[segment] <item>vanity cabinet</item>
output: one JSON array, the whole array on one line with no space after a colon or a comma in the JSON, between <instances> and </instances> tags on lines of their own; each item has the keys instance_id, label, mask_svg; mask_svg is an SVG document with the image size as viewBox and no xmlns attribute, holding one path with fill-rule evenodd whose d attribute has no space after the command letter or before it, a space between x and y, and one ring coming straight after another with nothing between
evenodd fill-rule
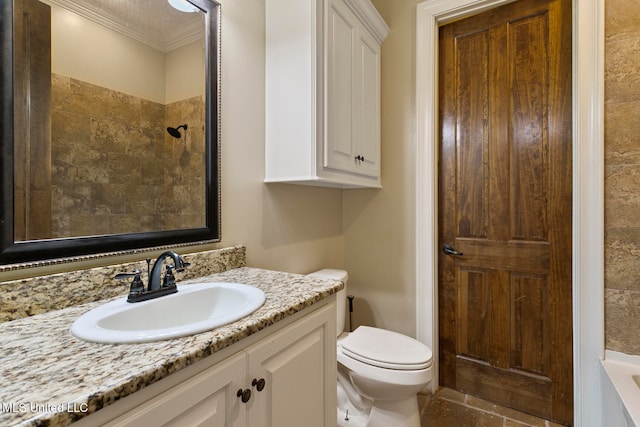
<instances>
[{"instance_id":1,"label":"vanity cabinet","mask_svg":"<svg viewBox=\"0 0 640 427\"><path fill-rule=\"evenodd\" d=\"M380 160L380 47L390 30L369 0L271 0L266 14L266 182L281 182L349 188L381 187Z\"/></svg>"},{"instance_id":2,"label":"vanity cabinet","mask_svg":"<svg viewBox=\"0 0 640 427\"><path fill-rule=\"evenodd\" d=\"M245 355L237 355L173 387L149 401L143 403L136 408L105 424L110 427L139 426L158 426L171 427L194 426L210 426L243 427L248 426L246 411L237 395L237 391L245 384Z\"/></svg>"},{"instance_id":3,"label":"vanity cabinet","mask_svg":"<svg viewBox=\"0 0 640 427\"><path fill-rule=\"evenodd\" d=\"M278 328L277 324L259 332L268 334L238 351L237 346L253 337L249 337L226 349L231 355L216 363L206 359L149 387L154 389L150 392L144 389L80 421L77 425L136 426L152 426L297 427L301 425L312 427L336 426L336 378L335 301L299 318L295 314L288 325ZM286 319L278 323L288 323ZM275 333L268 329L278 329Z\"/></svg>"},{"instance_id":4,"label":"vanity cabinet","mask_svg":"<svg viewBox=\"0 0 640 427\"><path fill-rule=\"evenodd\" d=\"M295 325L293 329L284 330L248 350L247 354L249 376L253 394L248 404L249 426L278 427L321 427L334 426L336 421L336 389L337 373L335 327L335 312L332 311L333 321L317 319L304 325ZM264 388L260 392L257 383L264 379Z\"/></svg>"}]
</instances>

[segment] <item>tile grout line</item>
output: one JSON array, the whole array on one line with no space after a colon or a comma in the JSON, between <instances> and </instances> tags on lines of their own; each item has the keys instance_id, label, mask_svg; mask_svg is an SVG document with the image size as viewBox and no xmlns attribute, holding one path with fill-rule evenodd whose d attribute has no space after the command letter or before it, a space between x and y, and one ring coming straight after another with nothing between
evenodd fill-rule
<instances>
[{"instance_id":1,"label":"tile grout line","mask_svg":"<svg viewBox=\"0 0 640 427\"><path fill-rule=\"evenodd\" d=\"M469 395L465 393L463 401L458 401L454 400L444 397L436 397L439 399L446 401L450 403L457 404L469 409L486 414L498 417L503 419L503 425L508 421L512 421L528 427L535 427L535 426L524 421L517 419L511 417L478 407L468 403L467 402ZM549 427L549 420L539 419L544 422L544 427Z\"/></svg>"},{"instance_id":2,"label":"tile grout line","mask_svg":"<svg viewBox=\"0 0 640 427\"><path fill-rule=\"evenodd\" d=\"M472 401L477 398L468 394L454 391L454 396L448 396L441 393L437 392L429 396L428 400L421 402L420 417L422 418L428 413L427 406L434 400L439 400L457 406L461 406L465 409L470 410L485 417L494 417L499 420L502 419L502 427L508 427L509 423L514 423L523 427L551 427L557 425L551 421L540 417L536 417L530 414L522 413L523 416L530 417L534 422L516 417L520 412L498 404L493 404L490 402L485 402L491 405L488 409L480 406L476 406ZM500 408L507 410L507 414L501 413ZM493 410L498 408L498 413ZM559 425L557 427L564 427Z\"/></svg>"}]
</instances>

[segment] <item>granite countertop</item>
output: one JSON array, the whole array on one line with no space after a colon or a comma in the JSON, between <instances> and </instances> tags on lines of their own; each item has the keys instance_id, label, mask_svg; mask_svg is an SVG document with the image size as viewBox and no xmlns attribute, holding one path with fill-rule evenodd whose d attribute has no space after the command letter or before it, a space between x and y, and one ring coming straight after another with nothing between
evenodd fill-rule
<instances>
[{"instance_id":1,"label":"granite countertop","mask_svg":"<svg viewBox=\"0 0 640 427\"><path fill-rule=\"evenodd\" d=\"M0 387L0 425L49 426L65 426L186 367L335 293L342 288L341 282L308 277L303 275L244 267L201 278L178 282L178 286L207 281L238 282L255 286L265 291L266 299L264 305L252 314L238 321L211 331L187 337L149 343L116 345L89 343L72 336L67 329L81 315L106 301L95 302L0 324L0 354L2 370L2 383Z\"/></svg>"}]
</instances>

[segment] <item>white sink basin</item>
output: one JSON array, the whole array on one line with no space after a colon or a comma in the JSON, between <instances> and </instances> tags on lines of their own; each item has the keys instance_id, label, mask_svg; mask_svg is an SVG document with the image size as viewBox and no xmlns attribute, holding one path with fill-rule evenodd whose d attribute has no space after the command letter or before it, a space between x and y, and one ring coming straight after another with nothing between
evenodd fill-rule
<instances>
[{"instance_id":1,"label":"white sink basin","mask_svg":"<svg viewBox=\"0 0 640 427\"><path fill-rule=\"evenodd\" d=\"M236 321L254 312L265 302L265 296L261 289L243 284L214 282L180 286L177 293L142 302L128 303L126 297L102 305L82 315L71 325L70 332L78 338L88 341L102 343L138 343L156 341L196 334Z\"/></svg>"}]
</instances>

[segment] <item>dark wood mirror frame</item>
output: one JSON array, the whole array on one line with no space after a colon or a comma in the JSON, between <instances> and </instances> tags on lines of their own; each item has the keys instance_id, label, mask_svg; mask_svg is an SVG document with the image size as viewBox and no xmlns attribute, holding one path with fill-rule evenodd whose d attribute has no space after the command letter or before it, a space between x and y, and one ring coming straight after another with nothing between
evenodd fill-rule
<instances>
[{"instance_id":1,"label":"dark wood mirror frame","mask_svg":"<svg viewBox=\"0 0 640 427\"><path fill-rule=\"evenodd\" d=\"M220 240L220 172L219 149L220 135L219 110L220 76L219 69L220 47L220 4L211 0L188 0L205 12L206 50L206 142L205 162L206 170L206 223L204 227L187 229L55 239L23 241L16 242L14 236L14 133L13 126L14 122L13 41L13 1L2 1L0 7L0 169L0 265L31 262L118 252L199 242L214 242Z\"/></svg>"}]
</instances>

